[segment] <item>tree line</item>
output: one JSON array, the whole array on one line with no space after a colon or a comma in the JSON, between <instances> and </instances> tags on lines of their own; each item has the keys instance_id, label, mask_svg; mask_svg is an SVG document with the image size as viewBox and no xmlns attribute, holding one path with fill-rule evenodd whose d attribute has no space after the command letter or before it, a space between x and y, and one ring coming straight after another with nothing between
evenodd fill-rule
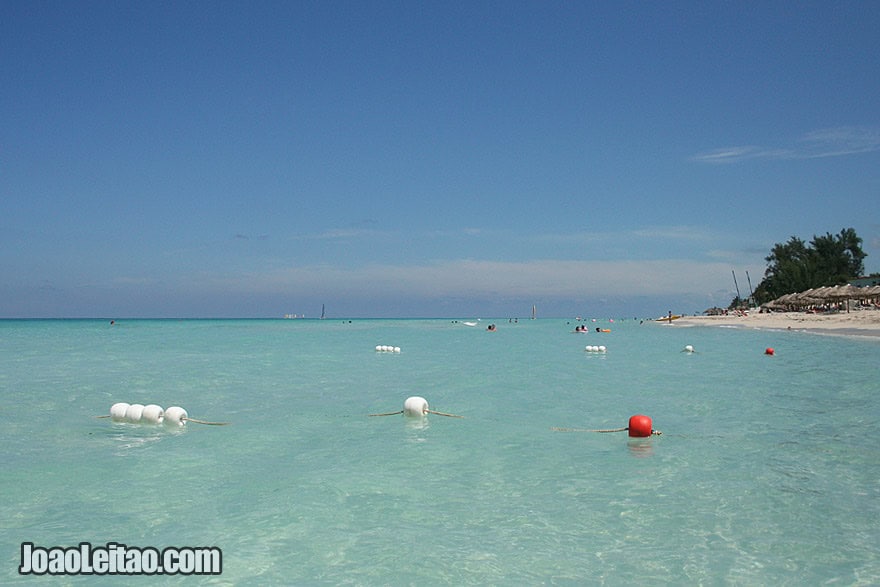
<instances>
[{"instance_id":1,"label":"tree line","mask_svg":"<svg viewBox=\"0 0 880 587\"><path fill-rule=\"evenodd\" d=\"M845 228L837 236L827 232L824 236L816 236L808 243L797 237L792 236L787 242L775 244L766 258L768 265L763 279L753 293L756 304L762 304L786 294L804 291L813 288L844 284L863 275L864 269L863 259L867 256L861 248L862 240L853 228Z\"/></svg>"}]
</instances>

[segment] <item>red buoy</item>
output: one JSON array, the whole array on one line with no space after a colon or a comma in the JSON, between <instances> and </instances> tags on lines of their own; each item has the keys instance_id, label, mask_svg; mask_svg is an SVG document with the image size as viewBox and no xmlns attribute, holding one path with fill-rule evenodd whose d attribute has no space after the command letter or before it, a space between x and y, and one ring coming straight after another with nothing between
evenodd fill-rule
<instances>
[{"instance_id":1,"label":"red buoy","mask_svg":"<svg viewBox=\"0 0 880 587\"><path fill-rule=\"evenodd\" d=\"M652 434L652 422L651 418L645 415L634 415L629 419L628 434L629 437L650 437Z\"/></svg>"},{"instance_id":2,"label":"red buoy","mask_svg":"<svg viewBox=\"0 0 880 587\"><path fill-rule=\"evenodd\" d=\"M769 347L765 349L765 354L768 355L774 355L775 353L774 349L771 347Z\"/></svg>"}]
</instances>

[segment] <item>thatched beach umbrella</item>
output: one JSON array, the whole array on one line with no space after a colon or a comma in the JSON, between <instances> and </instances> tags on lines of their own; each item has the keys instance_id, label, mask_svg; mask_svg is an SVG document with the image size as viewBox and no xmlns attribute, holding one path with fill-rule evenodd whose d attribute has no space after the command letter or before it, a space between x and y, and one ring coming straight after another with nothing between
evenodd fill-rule
<instances>
[{"instance_id":1,"label":"thatched beach umbrella","mask_svg":"<svg viewBox=\"0 0 880 587\"><path fill-rule=\"evenodd\" d=\"M785 294L764 305L771 308L779 308L788 309L799 305L796 293L788 293L790 294Z\"/></svg>"},{"instance_id":2,"label":"thatched beach umbrella","mask_svg":"<svg viewBox=\"0 0 880 587\"><path fill-rule=\"evenodd\" d=\"M827 286L815 288L811 290L810 297L817 300L827 300L834 290L834 287Z\"/></svg>"},{"instance_id":3,"label":"thatched beach umbrella","mask_svg":"<svg viewBox=\"0 0 880 587\"><path fill-rule=\"evenodd\" d=\"M781 297L776 299L766 302L761 305L762 308L773 309L771 310L779 309L785 307L780 302Z\"/></svg>"},{"instance_id":4,"label":"thatched beach umbrella","mask_svg":"<svg viewBox=\"0 0 880 587\"><path fill-rule=\"evenodd\" d=\"M861 295L859 290L862 289L848 284L827 288L825 292L822 293L822 297L827 300L839 302L846 301L857 298ZM847 312L849 312L849 305L847 302Z\"/></svg>"},{"instance_id":5,"label":"thatched beach umbrella","mask_svg":"<svg viewBox=\"0 0 880 587\"><path fill-rule=\"evenodd\" d=\"M814 305L824 301L823 292L823 288L812 288L794 295L793 300L797 305L804 306Z\"/></svg>"},{"instance_id":6,"label":"thatched beach umbrella","mask_svg":"<svg viewBox=\"0 0 880 587\"><path fill-rule=\"evenodd\" d=\"M788 311L817 303L820 301L816 298L812 296L812 290L808 290L803 292L785 294L769 302L762 305L771 309L781 309Z\"/></svg>"},{"instance_id":7,"label":"thatched beach umbrella","mask_svg":"<svg viewBox=\"0 0 880 587\"><path fill-rule=\"evenodd\" d=\"M861 289L848 284L844 285L839 285L829 288L828 291L824 292L823 296L829 299L835 300L854 299L858 294L858 290Z\"/></svg>"},{"instance_id":8,"label":"thatched beach umbrella","mask_svg":"<svg viewBox=\"0 0 880 587\"><path fill-rule=\"evenodd\" d=\"M863 299L867 300L871 300L871 303L876 305L880 299L880 285L875 285L877 286L866 287L865 290Z\"/></svg>"},{"instance_id":9,"label":"thatched beach umbrella","mask_svg":"<svg viewBox=\"0 0 880 587\"><path fill-rule=\"evenodd\" d=\"M880 285L875 286L854 287L853 298L863 301L872 300L872 303L876 303L876 300L880 299Z\"/></svg>"},{"instance_id":10,"label":"thatched beach umbrella","mask_svg":"<svg viewBox=\"0 0 880 587\"><path fill-rule=\"evenodd\" d=\"M871 299L880 296L880 285L873 286L868 286L855 288L858 290L857 295L857 299Z\"/></svg>"}]
</instances>

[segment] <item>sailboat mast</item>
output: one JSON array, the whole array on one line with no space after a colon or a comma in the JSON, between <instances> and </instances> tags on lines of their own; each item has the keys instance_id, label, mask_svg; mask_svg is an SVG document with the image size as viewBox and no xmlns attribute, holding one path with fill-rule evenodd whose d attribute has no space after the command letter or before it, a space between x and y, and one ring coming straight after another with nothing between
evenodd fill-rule
<instances>
[{"instance_id":1,"label":"sailboat mast","mask_svg":"<svg viewBox=\"0 0 880 587\"><path fill-rule=\"evenodd\" d=\"M754 299L754 297L753 290L748 271L746 271L747 280L749 287L750 294L749 303L753 303Z\"/></svg>"}]
</instances>

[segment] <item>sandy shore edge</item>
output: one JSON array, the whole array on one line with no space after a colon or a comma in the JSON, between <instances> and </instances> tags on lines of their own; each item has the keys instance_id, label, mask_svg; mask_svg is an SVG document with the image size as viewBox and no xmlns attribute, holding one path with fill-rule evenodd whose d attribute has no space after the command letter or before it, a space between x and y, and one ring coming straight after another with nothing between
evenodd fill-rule
<instances>
[{"instance_id":1,"label":"sandy shore edge","mask_svg":"<svg viewBox=\"0 0 880 587\"><path fill-rule=\"evenodd\" d=\"M724 316L684 316L673 321L671 326L718 326L781 330L788 329L826 334L880 337L880 310L858 310L860 311L821 314L798 312L751 313L745 316L728 315ZM668 326L660 321L661 325Z\"/></svg>"}]
</instances>

